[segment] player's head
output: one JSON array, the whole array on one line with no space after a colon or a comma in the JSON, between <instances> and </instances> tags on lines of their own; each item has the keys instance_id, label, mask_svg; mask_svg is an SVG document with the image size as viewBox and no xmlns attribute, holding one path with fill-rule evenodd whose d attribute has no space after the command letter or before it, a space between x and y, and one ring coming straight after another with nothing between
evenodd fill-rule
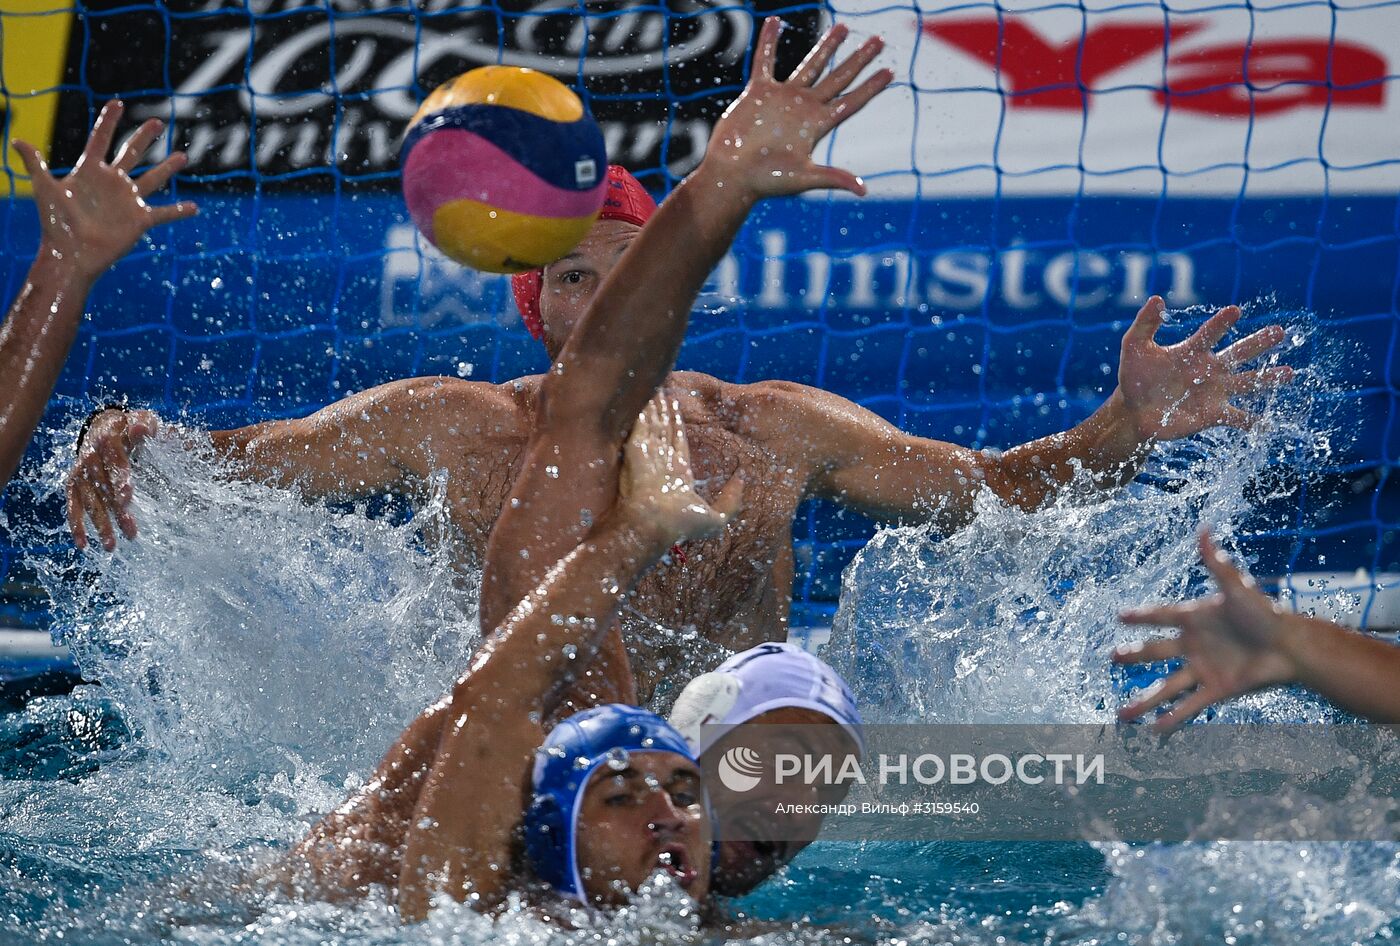
<instances>
[{"instance_id":1,"label":"player's head","mask_svg":"<svg viewBox=\"0 0 1400 946\"><path fill-rule=\"evenodd\" d=\"M512 291L523 320L531 335L543 342L551 357L557 355L578 320L584 313L602 281L658 206L642 185L624 168L613 164L608 169L605 201L597 221L589 232L572 252L543 269L517 274L512 277Z\"/></svg>"},{"instance_id":2,"label":"player's head","mask_svg":"<svg viewBox=\"0 0 1400 946\"><path fill-rule=\"evenodd\" d=\"M692 898L702 902L709 894L713 835L701 772L684 738L659 716L635 707L612 703L577 714L559 723L536 753L533 774L533 797L523 820L526 858L537 876L563 895L597 906L619 905L657 870L669 873Z\"/></svg>"},{"instance_id":3,"label":"player's head","mask_svg":"<svg viewBox=\"0 0 1400 946\"><path fill-rule=\"evenodd\" d=\"M788 643L767 643L731 657L714 671L692 679L677 699L669 720L686 738L696 756L712 767L730 748L741 744L750 725L780 726L785 750L814 758L829 756L838 761L851 753L864 754L864 738L861 720L850 688L828 663ZM815 839L823 821L821 814L780 812L835 804L844 799L849 786L764 778L747 791L733 791L717 778L708 783L719 843L712 887L715 893L734 897L752 890Z\"/></svg>"}]
</instances>

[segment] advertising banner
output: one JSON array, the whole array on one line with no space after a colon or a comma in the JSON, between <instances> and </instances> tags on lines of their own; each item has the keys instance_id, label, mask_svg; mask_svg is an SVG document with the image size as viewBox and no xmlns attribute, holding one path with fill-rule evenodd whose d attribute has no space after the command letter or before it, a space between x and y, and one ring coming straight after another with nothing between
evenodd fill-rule
<instances>
[{"instance_id":1,"label":"advertising banner","mask_svg":"<svg viewBox=\"0 0 1400 946\"><path fill-rule=\"evenodd\" d=\"M1221 4L1198 0L1166 7L1098 1L1080 5L923 3L914 8L858 2L836 2L835 17L859 35L880 34L901 83L837 136L836 158L878 178L877 193L995 195L1068 193L1238 197L1279 194L1394 193L1400 188L1400 5L1301 3Z\"/></svg>"},{"instance_id":2,"label":"advertising banner","mask_svg":"<svg viewBox=\"0 0 1400 946\"><path fill-rule=\"evenodd\" d=\"M367 0L322 5L296 0L180 0L156 5L100 0L84 6L86 17L67 48L65 92L58 110L54 162L67 164L82 150L93 102L118 93L134 102L131 119L162 118L174 128L169 144L192 158L185 177L213 185L328 190L344 184L392 189L397 186L398 146L405 125L428 90L462 72L481 65L502 64L541 69L576 87L601 126L611 158L636 169L664 167L677 176L689 172L702 154L713 121L744 82L754 16L780 7L793 28L784 46L789 64L815 39L821 18L818 3L791 5L762 0L747 8L703 0L674 0L662 6L631 0L610 0L582 5L554 0L507 0L489 5L465 5L436 0L406 5Z\"/></svg>"}]
</instances>

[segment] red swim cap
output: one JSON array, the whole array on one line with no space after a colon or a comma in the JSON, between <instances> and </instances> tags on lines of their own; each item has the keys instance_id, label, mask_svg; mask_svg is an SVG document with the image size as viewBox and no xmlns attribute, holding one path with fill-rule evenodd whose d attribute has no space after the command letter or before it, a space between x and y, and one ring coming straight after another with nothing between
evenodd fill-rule
<instances>
[{"instance_id":1,"label":"red swim cap","mask_svg":"<svg viewBox=\"0 0 1400 946\"><path fill-rule=\"evenodd\" d=\"M645 188L624 168L618 165L610 165L607 170L607 187L603 206L598 219L620 220L641 227L656 211L657 205ZM539 305L542 288L542 269L511 275L513 296L526 328L535 339L542 339L544 334Z\"/></svg>"}]
</instances>

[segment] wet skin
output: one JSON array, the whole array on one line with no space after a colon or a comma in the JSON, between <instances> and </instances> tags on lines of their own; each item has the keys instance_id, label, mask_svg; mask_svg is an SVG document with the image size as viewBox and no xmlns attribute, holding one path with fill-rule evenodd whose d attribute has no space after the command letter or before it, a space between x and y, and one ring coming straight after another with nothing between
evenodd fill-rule
<instances>
[{"instance_id":1,"label":"wet skin","mask_svg":"<svg viewBox=\"0 0 1400 946\"><path fill-rule=\"evenodd\" d=\"M791 522L799 504L811 493L818 465L801 442L801 417L785 423L782 406L803 400L808 389L780 382L733 386L703 374L676 372L665 388L680 404L699 493L708 498L735 473L743 474L747 499L742 519L718 538L694 544L644 577L623 615L622 629L642 702L651 700L663 680L678 686L693 673L711 667L730 652L785 636L793 569ZM241 474L297 486L312 494L362 495L364 485L418 492L434 468L447 469L448 504L463 561L476 566L485 560L487 539L518 476L526 443L534 429L541 375L497 386L446 378L397 382L352 398L295 425L272 424L213 434L215 444L237 461ZM546 269L541 307L551 349L570 332L608 272L641 230L629 223L601 221L573 253ZM351 458L362 458L353 473L343 469ZM303 451L307 436L319 442ZM609 690L599 700L619 695Z\"/></svg>"},{"instance_id":2,"label":"wet skin","mask_svg":"<svg viewBox=\"0 0 1400 946\"><path fill-rule=\"evenodd\" d=\"M520 748L539 745L572 680L575 655L585 668L603 663L624 688L632 684L626 658L600 660L597 649L621 638L613 623L635 583L674 543L716 537L741 516L745 481L735 477L707 504L693 490L694 474L679 403L658 393L677 354L695 296L757 198L822 186L862 187L850 173L810 164L813 124L832 127L887 85L892 76L884 70L847 96L836 98L880 47L869 41L828 79L819 78L846 31L833 28L788 82L773 78L780 20L764 21L751 82L714 129L718 148L657 213L649 252L604 253L615 269L533 396L533 415L508 498L488 537L483 573L482 624L494 629L447 700L421 714L393 746L364 790L321 824L287 857L288 884L307 890L360 891L394 868L385 861L403 850L395 888L399 912L411 920L426 915L436 888L485 908L501 901L514 882L510 851L530 778ZM683 777L643 771L607 779L593 815L617 828L596 830L586 818L580 844L605 893L663 866L692 891L704 892L704 835L692 769ZM301 432L327 436L320 472L332 483L360 482L404 468L372 443L345 441L358 423L384 425L387 419L363 408L357 417L313 417ZM451 437L470 425L481 438L503 433L484 405L452 414ZM411 407L388 421L429 458L437 448ZM791 146L733 151L756 130ZM650 834L638 840L628 829L641 814ZM517 403L512 399L495 415L509 421Z\"/></svg>"},{"instance_id":3,"label":"wet skin","mask_svg":"<svg viewBox=\"0 0 1400 946\"><path fill-rule=\"evenodd\" d=\"M1070 475L1071 458L1082 457L1107 486L1131 478L1151 441L1141 414L1156 409L1146 401L1129 411L1129 397L1117 391L1098 412L1074 430L993 455L905 434L877 416L828 392L784 381L732 384L694 372L674 372L664 389L679 402L699 493L706 497L737 472L747 484L745 513L722 537L692 545L644 578L623 615L622 628L641 700L662 703L689 677L737 650L785 637L793 572L791 521L803 500L817 496L881 518L933 519L942 528L955 529L971 517L973 498L985 483L1006 501L1035 509ZM440 377L397 382L346 399L308 418L214 433L214 441L244 476L299 488L310 495L359 497L389 490L421 493L433 470L448 470L447 499L466 563L484 562L488 536L521 469L523 449L537 422L541 376L529 376L500 386ZM1225 395L1231 390L1285 380L1285 375L1230 374L1240 357L1260 353L1278 341L1280 332L1267 328L1212 356L1209 339L1228 330L1239 310L1224 309L1201 330L1205 346L1188 358L1151 343L1162 300L1148 300L1124 344L1142 345L1152 372L1208 373L1210 384L1184 383L1203 403L1196 418L1202 424L1241 421ZM554 356L640 229L625 222L601 220L571 255L545 269L540 309L548 348ZM1175 393L1173 423L1180 423L1185 407ZM586 508L555 528L575 526ZM1183 363L1163 368L1169 355Z\"/></svg>"},{"instance_id":4,"label":"wet skin","mask_svg":"<svg viewBox=\"0 0 1400 946\"><path fill-rule=\"evenodd\" d=\"M643 704L652 699L663 680L678 689L692 674L711 668L729 654L768 640L785 639L793 570L791 524L798 507L809 494L815 466L764 415L773 405L803 396L796 386L778 382L746 386L727 384L705 375L677 371L666 387L681 405L698 490L707 500L736 473L743 475L747 499L741 520L718 538L691 544L643 578L622 617L622 628ZM442 453L461 457L460 463L449 465L448 498L453 520L460 530L463 558L472 563L483 561L488 534L517 475L540 377L535 375L491 392L502 396L499 413L504 416L490 435L496 449L484 454L480 438L453 438ZM440 386L419 396L451 404L463 382L443 379ZM470 400L479 403L481 391L470 391Z\"/></svg>"},{"instance_id":5,"label":"wet skin","mask_svg":"<svg viewBox=\"0 0 1400 946\"><path fill-rule=\"evenodd\" d=\"M710 893L713 828L705 809L703 776L695 763L670 753L643 753L630 756L627 769L616 773L605 766L591 776L580 812L577 854L585 891L596 904L617 905L659 869L669 874L698 903ZM399 882L409 825L439 740L448 705L445 700L418 722L382 764L374 779L318 824L283 862L274 879L286 886L327 899L349 901L365 896L375 887L393 891Z\"/></svg>"},{"instance_id":6,"label":"wet skin","mask_svg":"<svg viewBox=\"0 0 1400 946\"><path fill-rule=\"evenodd\" d=\"M142 158L163 130L163 123L150 119L135 130L108 160L116 129L125 108L119 100L106 103L73 170L59 181L52 176L40 150L18 138L12 143L30 177L42 241L26 280L0 322L0 378L5 379L0 399L0 491L15 471L39 423L82 320L87 295L94 283L152 227L193 216L198 210L191 202L156 207L146 202L186 163L184 152L174 152L143 174L135 173Z\"/></svg>"},{"instance_id":7,"label":"wet skin","mask_svg":"<svg viewBox=\"0 0 1400 946\"><path fill-rule=\"evenodd\" d=\"M1070 477L1080 460L1104 487L1130 480L1153 442L1221 423L1245 425L1249 418L1230 397L1287 381L1288 368L1239 371L1240 362L1265 352L1283 336L1275 325L1215 352L1212 348L1239 316L1239 309L1224 308L1187 342L1166 349L1152 340L1164 306L1156 297L1146 303L1124 341L1123 384L1093 416L1072 430L994 454L905 434L875 415L831 393L781 380L737 385L691 371L671 374L664 389L680 403L699 492L707 498L735 472L747 483L744 516L721 537L692 545L644 578L623 614L622 628L641 701L665 704L671 691L731 652L785 636L793 571L791 523L802 500L819 496L882 519L931 520L942 529L955 529L971 518L975 494L985 485L1006 502L1037 509ZM448 508L461 561L475 568L484 563L490 533L522 468L525 447L537 425L542 375L497 385L440 377L393 382L348 398L307 417L212 433L212 440L237 476L297 489L309 498L355 499L391 492L422 498L435 471L445 471ZM109 413L94 423L70 486L70 520L81 525L84 508L106 507L126 538L136 537L125 455L159 424L149 412ZM629 223L602 220L571 255L546 269L541 304L547 346L554 355L640 229ZM565 529L598 512L583 507L554 529ZM1158 399L1175 405L1169 417L1160 413ZM489 594L482 623L501 617L489 613ZM110 524L103 545L116 546Z\"/></svg>"},{"instance_id":8,"label":"wet skin","mask_svg":"<svg viewBox=\"0 0 1400 946\"><path fill-rule=\"evenodd\" d=\"M773 161L811 164L805 148L758 149L740 145L761 134L791 134L810 127L803 113L850 114L852 97L867 101L893 78L886 69L841 98L813 94L846 69L840 66L823 79L824 60L799 69L800 88L773 82L771 59L716 127L715 175L752 163L741 175L754 192L714 189L714 175L687 191L683 184L643 234L622 224L597 228L570 259L549 269L541 307L551 354L561 365L575 348L572 368L499 386L446 379L417 379L379 387L306 417L211 435L238 475L300 490L309 497L355 498L390 492L423 495L435 471L447 470L449 510L465 561L484 566L482 624L493 628L549 565L577 543L610 497L617 441L674 359L680 338L667 335L692 302L757 197L837 185L863 194L863 185L847 172L806 167L776 173L760 165ZM1279 383L1280 376L1234 370L1276 343L1282 331L1269 329L1216 353L1214 347L1239 317L1238 309L1223 309L1190 340L1167 349L1154 343L1164 304L1150 299L1125 338L1120 387L1095 415L1074 430L994 455L904 434L866 410L826 392L782 382L734 386L706 376L676 373L663 381L689 429L691 462L703 498L734 472L742 472L748 499L741 516L722 537L689 545L683 560L662 568L638 588L623 622L642 697L714 663L712 656L784 635L792 572L791 519L802 498L821 495L881 516L929 518L950 529L967 520L983 484L1005 500L1034 509L1051 497L1082 461L1103 486L1130 479L1154 438L1178 437L1215 424L1248 422L1228 398ZM358 800L358 819L333 815L305 842L316 848L367 848L366 860L344 859L345 889L375 883L374 850L396 851L395 833L412 835L421 821L403 800L472 802L423 770L435 747L455 736L439 711L429 711L410 726ZM84 516L90 516L105 548L115 548L114 526L134 538L127 454L157 423L143 412L112 412L94 420L69 483L70 519L78 545L85 544ZM557 503L539 529L510 544L511 557L487 555L493 524L512 517L506 498L532 477L553 495L578 490L598 501ZM625 654L596 680L584 681L585 699L632 684ZM553 467L548 450L584 440L584 462ZM491 590L493 564L499 574L522 576L514 596ZM753 850L764 869L796 852L791 846ZM874 40L852 58L846 86L879 50ZM481 845L462 843L452 856L481 868ZM560 378L595 379L602 371L609 380L575 385L565 398ZM740 129L745 115L765 107L777 115ZM604 331L571 333L584 311ZM768 21L760 49L776 49L776 20ZM499 713L498 726L519 725L519 714ZM623 411L613 392L635 387ZM387 827L362 822L378 811ZM420 895L405 915L425 910ZM628 381L653 369L646 385ZM334 873L334 850L321 866ZM589 305L600 290L610 302ZM458 834L476 822L464 816ZM496 683L511 692L515 679Z\"/></svg>"},{"instance_id":9,"label":"wet skin","mask_svg":"<svg viewBox=\"0 0 1400 946\"><path fill-rule=\"evenodd\" d=\"M678 417L666 406L653 403L632 428L615 499L587 540L563 558L494 631L446 696L417 717L392 745L366 785L317 825L280 861L268 879L293 895L339 899L360 897L376 886L385 889L406 920L425 917L436 893L445 893L486 911L502 904L510 891L530 884L518 861L518 822L530 796L533 764L566 677L564 660L540 659L540 654L574 654L587 663L604 637L610 636L618 607L633 584L674 542L714 535L736 513L742 500L741 487L724 490L713 508L697 501L683 463L684 440ZM658 869L668 873L701 903L708 892L711 829L698 766L673 752L633 752L616 771L605 766L585 791L579 815L578 863L587 900L601 906L616 903ZM518 551L499 545L496 553Z\"/></svg>"}]
</instances>

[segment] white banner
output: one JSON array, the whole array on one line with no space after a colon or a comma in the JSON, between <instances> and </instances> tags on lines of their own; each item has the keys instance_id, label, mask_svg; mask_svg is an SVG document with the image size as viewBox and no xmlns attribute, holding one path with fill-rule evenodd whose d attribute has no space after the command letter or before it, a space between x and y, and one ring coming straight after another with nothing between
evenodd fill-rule
<instances>
[{"instance_id":1,"label":"white banner","mask_svg":"<svg viewBox=\"0 0 1400 946\"><path fill-rule=\"evenodd\" d=\"M830 160L871 178L872 192L888 196L993 195L1076 193L1227 197L1270 194L1380 193L1400 191L1400 3L1255 3L1247 7L1190 0L1170 6L1091 0L1081 7L1025 2L890 6L872 0L835 0L836 20L850 26L856 39L882 34L888 46L878 62L895 70L896 85L837 133Z\"/></svg>"}]
</instances>

